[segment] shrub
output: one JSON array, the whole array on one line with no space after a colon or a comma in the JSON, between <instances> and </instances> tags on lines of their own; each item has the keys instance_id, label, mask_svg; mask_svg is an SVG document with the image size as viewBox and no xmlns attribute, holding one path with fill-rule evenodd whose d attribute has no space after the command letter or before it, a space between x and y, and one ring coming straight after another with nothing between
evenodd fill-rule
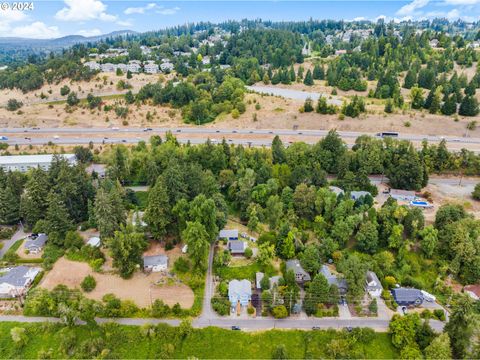
<instances>
[{"instance_id":1,"label":"shrub","mask_svg":"<svg viewBox=\"0 0 480 360\"><path fill-rule=\"evenodd\" d=\"M386 276L385 279L385 283L386 287L390 289L394 287L397 282L395 278L392 276Z\"/></svg>"},{"instance_id":2,"label":"shrub","mask_svg":"<svg viewBox=\"0 0 480 360\"><path fill-rule=\"evenodd\" d=\"M446 319L445 312L441 309L435 309L433 312L433 316L439 320L441 321L445 321Z\"/></svg>"},{"instance_id":3,"label":"shrub","mask_svg":"<svg viewBox=\"0 0 480 360\"><path fill-rule=\"evenodd\" d=\"M15 111L19 109L23 106L23 104L22 102L12 98L8 100L6 108L9 111Z\"/></svg>"},{"instance_id":4,"label":"shrub","mask_svg":"<svg viewBox=\"0 0 480 360\"><path fill-rule=\"evenodd\" d=\"M156 299L153 304L152 307L152 316L156 318L162 318L168 316L170 312L170 310L169 306L159 299Z\"/></svg>"},{"instance_id":5,"label":"shrub","mask_svg":"<svg viewBox=\"0 0 480 360\"><path fill-rule=\"evenodd\" d=\"M250 248L246 248L245 251L244 256L248 259L250 259L252 257L253 253L252 249Z\"/></svg>"},{"instance_id":6,"label":"shrub","mask_svg":"<svg viewBox=\"0 0 480 360\"><path fill-rule=\"evenodd\" d=\"M175 261L174 266L174 270L178 272L179 273L187 273L190 269L190 263L188 259L184 257L180 257Z\"/></svg>"},{"instance_id":7,"label":"shrub","mask_svg":"<svg viewBox=\"0 0 480 360\"><path fill-rule=\"evenodd\" d=\"M283 305L277 305L279 306L275 306L272 310L272 314L276 319L280 319L285 318L288 316L288 312L285 306Z\"/></svg>"},{"instance_id":8,"label":"shrub","mask_svg":"<svg viewBox=\"0 0 480 360\"><path fill-rule=\"evenodd\" d=\"M60 90L60 92L61 96L65 96L69 94L70 92L70 88L67 85L63 86Z\"/></svg>"},{"instance_id":9,"label":"shrub","mask_svg":"<svg viewBox=\"0 0 480 360\"><path fill-rule=\"evenodd\" d=\"M81 288L86 292L91 292L96 286L96 281L94 277L90 275L87 275L83 280L81 284Z\"/></svg>"},{"instance_id":10,"label":"shrub","mask_svg":"<svg viewBox=\"0 0 480 360\"><path fill-rule=\"evenodd\" d=\"M239 111L237 109L233 109L231 113L233 119L237 119L240 115Z\"/></svg>"},{"instance_id":11,"label":"shrub","mask_svg":"<svg viewBox=\"0 0 480 360\"><path fill-rule=\"evenodd\" d=\"M230 310L230 303L228 299L223 297L213 297L211 300L211 304L214 311L216 311L219 315L224 316L229 314Z\"/></svg>"},{"instance_id":12,"label":"shrub","mask_svg":"<svg viewBox=\"0 0 480 360\"><path fill-rule=\"evenodd\" d=\"M256 312L255 311L254 307L250 306L247 308L247 313L250 315L252 315Z\"/></svg>"}]
</instances>

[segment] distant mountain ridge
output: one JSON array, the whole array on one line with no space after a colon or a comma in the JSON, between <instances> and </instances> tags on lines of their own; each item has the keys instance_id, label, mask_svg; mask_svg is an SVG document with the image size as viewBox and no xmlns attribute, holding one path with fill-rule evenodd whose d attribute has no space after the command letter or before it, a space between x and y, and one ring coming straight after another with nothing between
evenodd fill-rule
<instances>
[{"instance_id":1,"label":"distant mountain ridge","mask_svg":"<svg viewBox=\"0 0 480 360\"><path fill-rule=\"evenodd\" d=\"M101 35L88 37L80 35L68 35L63 37L50 39L37 39L14 37L0 37L0 48L7 50L8 48L25 49L37 49L52 50L66 47L81 43L94 42L99 41L106 38L138 34L137 32L130 30L120 30Z\"/></svg>"}]
</instances>

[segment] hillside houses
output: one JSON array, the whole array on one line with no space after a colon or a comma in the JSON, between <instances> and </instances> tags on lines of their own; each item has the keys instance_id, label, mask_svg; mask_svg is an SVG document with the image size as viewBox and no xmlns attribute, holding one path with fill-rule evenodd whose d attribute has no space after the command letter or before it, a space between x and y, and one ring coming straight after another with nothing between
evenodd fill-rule
<instances>
[{"instance_id":1,"label":"hillside houses","mask_svg":"<svg viewBox=\"0 0 480 360\"><path fill-rule=\"evenodd\" d=\"M138 73L142 71L142 62L138 60L130 60L127 64L123 63L116 64L110 63L106 63L100 64L95 61L89 61L84 63L84 67L85 66L92 70L111 73L120 70L123 72L127 72ZM159 72L159 66L152 61L148 61L143 64L143 70L145 73L154 74Z\"/></svg>"}]
</instances>

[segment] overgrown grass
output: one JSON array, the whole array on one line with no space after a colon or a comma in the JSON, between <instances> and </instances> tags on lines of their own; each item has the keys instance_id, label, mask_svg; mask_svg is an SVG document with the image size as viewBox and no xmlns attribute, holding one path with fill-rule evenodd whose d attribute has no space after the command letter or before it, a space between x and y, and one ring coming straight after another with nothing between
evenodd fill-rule
<instances>
[{"instance_id":1,"label":"overgrown grass","mask_svg":"<svg viewBox=\"0 0 480 360\"><path fill-rule=\"evenodd\" d=\"M195 329L184 331L180 328L158 325L151 336L146 336L140 328L135 326L105 325L98 327L78 326L67 328L59 324L2 322L0 326L0 358L39 358L42 352L49 352L50 358L66 358L65 348L68 348L69 356L75 358L99 358L101 353L108 358L200 358L211 359L220 358L224 359L255 358L270 359L276 346L283 345L289 358L330 358L329 345L332 341L348 341L348 357L375 359L398 358L398 352L392 347L388 333L375 333L367 340L357 340L346 332L326 331L274 330L252 333L227 330L213 327L202 329ZM26 328L26 344L18 347L13 341L10 332L13 327Z\"/></svg>"}]
</instances>

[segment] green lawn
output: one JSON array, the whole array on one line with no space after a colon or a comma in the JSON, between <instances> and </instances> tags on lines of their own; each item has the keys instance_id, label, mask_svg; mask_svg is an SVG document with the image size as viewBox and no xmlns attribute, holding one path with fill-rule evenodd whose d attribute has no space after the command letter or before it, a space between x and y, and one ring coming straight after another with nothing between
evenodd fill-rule
<instances>
[{"instance_id":1,"label":"green lawn","mask_svg":"<svg viewBox=\"0 0 480 360\"><path fill-rule=\"evenodd\" d=\"M39 358L41 352L49 352L50 358L64 358L68 356L75 358L96 358L100 357L113 358L184 358L226 359L255 358L270 359L275 348L279 345L285 346L288 358L324 358L331 357L328 348L332 341L348 343L349 357L376 359L398 358L398 353L392 346L388 335L384 333L375 333L365 344L355 339L354 335L332 331L273 330L253 333L227 330L213 327L182 332L180 328L159 325L149 337L138 327L112 324L94 328L83 326L68 328L58 324L25 323L2 322L0 326L0 358ZM26 329L24 346L18 346L13 342L10 332L13 327L21 327Z\"/></svg>"},{"instance_id":2,"label":"green lawn","mask_svg":"<svg viewBox=\"0 0 480 360\"><path fill-rule=\"evenodd\" d=\"M236 279L240 280L243 279L247 279L251 281L255 281L255 273L261 271L260 264L259 266L256 262L250 265L233 267L229 266L220 267L215 269L215 273L220 276L224 280L229 280Z\"/></svg>"}]
</instances>

